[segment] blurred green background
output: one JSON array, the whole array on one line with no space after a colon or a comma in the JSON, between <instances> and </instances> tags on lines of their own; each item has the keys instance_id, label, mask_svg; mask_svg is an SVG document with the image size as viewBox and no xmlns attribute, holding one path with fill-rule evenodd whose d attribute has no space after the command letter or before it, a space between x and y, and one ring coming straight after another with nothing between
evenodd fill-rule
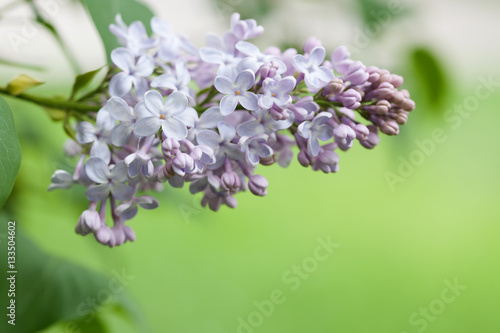
<instances>
[{"instance_id":1,"label":"blurred green background","mask_svg":"<svg viewBox=\"0 0 500 333\"><path fill-rule=\"evenodd\" d=\"M288 169L260 166L258 170L270 180L269 195L262 199L247 193L238 194L238 209L223 208L217 214L199 206L200 196L191 197L187 189L167 189L159 195L160 209L140 212L130 223L137 235L137 241L112 249L101 246L91 236L81 237L73 232L79 215L85 207L83 188L47 193L51 174L57 169L71 170L76 161L65 158L61 148L66 138L60 124L52 122L39 107L7 99L13 110L24 159L11 197L1 213L0 245L2 256L1 306L5 312L7 286L5 282L6 220L16 219L18 228L17 330L7 325L3 314L0 331L86 332L259 333L303 332L438 333L500 332L500 269L498 265L500 255L499 154L496 121L500 121L500 87L484 87L484 80L500 81L494 55L475 48L469 58L476 58L472 69L459 66L465 55L457 53L457 60L437 39L420 40L407 32L420 29L414 22L425 22L428 1L407 6L355 56L369 64L381 65L402 76L417 105L398 137L382 137L382 143L371 152L358 145L347 153L341 153L340 173L327 175L302 168L295 159ZM339 1L338 8L351 24L346 31L367 26L376 19L368 14L388 8L385 2L362 0L349 4ZM291 3L257 1L227 5L247 17L257 17L268 28ZM62 79L37 89L40 94L69 94L69 81ZM336 248L319 262L318 257L318 238L336 243ZM315 1L303 17L313 17L320 7L331 9L329 2ZM499 10L495 2L478 1L478 12ZM271 43L301 46L292 33ZM10 67L0 77L2 84L23 70ZM209 5L215 17L228 17L216 2ZM436 130L444 132L439 143L432 138ZM208 28L195 25L192 29L203 35ZM391 41L406 40L391 49ZM162 16L158 3L149 3ZM270 44L256 40L261 49ZM92 298L102 301L103 305L92 304ZM63 75L51 72L37 76ZM477 59L474 52L487 55ZM448 15L458 15L452 7ZM296 35L310 34L301 30Z\"/></svg>"}]
</instances>

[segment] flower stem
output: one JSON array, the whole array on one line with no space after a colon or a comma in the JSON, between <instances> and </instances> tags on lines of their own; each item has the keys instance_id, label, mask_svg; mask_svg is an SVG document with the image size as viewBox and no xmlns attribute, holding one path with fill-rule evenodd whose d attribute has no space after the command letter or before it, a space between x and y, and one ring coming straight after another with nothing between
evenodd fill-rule
<instances>
[{"instance_id":1,"label":"flower stem","mask_svg":"<svg viewBox=\"0 0 500 333\"><path fill-rule=\"evenodd\" d=\"M22 100L34 103L40 106L50 108L58 109L68 111L70 110L83 113L92 112L96 112L100 110L102 106L96 105L91 105L60 99L50 98L22 93L18 95L14 95L9 92L6 88L0 87L0 93Z\"/></svg>"}]
</instances>

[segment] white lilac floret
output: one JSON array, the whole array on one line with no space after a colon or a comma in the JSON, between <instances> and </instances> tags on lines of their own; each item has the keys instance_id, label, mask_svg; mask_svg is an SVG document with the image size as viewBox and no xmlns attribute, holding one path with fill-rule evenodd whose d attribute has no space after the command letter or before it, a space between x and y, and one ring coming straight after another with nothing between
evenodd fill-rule
<instances>
[{"instance_id":1,"label":"white lilac floret","mask_svg":"<svg viewBox=\"0 0 500 333\"><path fill-rule=\"evenodd\" d=\"M253 20L242 20L237 12L231 16L231 28L221 36L207 35L207 46L198 50L184 37L174 34L166 23L157 18L150 20L154 35L149 37L142 22L134 22L127 26L118 14L110 29L122 46L112 51L111 56L114 65L103 89L92 100L92 104L101 99L102 108L96 113L85 114L76 125L74 139L64 145L68 156L79 157L73 172L56 170L48 190L65 189L77 184L86 188L88 208L81 214L75 229L81 235L93 234L98 242L113 247L136 239L135 233L126 223L138 214L138 207L155 210L160 204L154 196L144 195L144 191L161 191L164 183L174 187L182 187L188 182L191 194L202 193L201 205L216 211L224 205L235 209L239 192L248 190L256 196L265 196L272 186L266 178L255 173L260 164L287 167L293 159L296 149L299 165L327 173L338 172L340 160L338 151L347 151L357 143L370 150L380 143L379 133L396 136L415 106L407 90L399 89L404 79L383 69L352 60L346 47L339 47L329 56L319 40L312 37L305 42L302 55L295 49L282 50L274 46L261 49L247 40L260 36L264 29ZM105 221L110 214L113 223Z\"/></svg>"}]
</instances>

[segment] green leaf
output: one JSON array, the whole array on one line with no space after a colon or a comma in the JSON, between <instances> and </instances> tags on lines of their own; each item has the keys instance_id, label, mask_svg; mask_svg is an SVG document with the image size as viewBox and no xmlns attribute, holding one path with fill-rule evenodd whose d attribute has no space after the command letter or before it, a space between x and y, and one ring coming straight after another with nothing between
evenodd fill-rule
<instances>
[{"instance_id":1,"label":"green leaf","mask_svg":"<svg viewBox=\"0 0 500 333\"><path fill-rule=\"evenodd\" d=\"M16 257L20 259L16 264L16 295L15 299L16 309L16 323L15 330L10 329L5 319L0 324L0 332L36 332L46 328L58 322L64 321L65 331L75 332L79 329L83 332L102 332L106 331L99 319L102 307L107 307L113 304L118 304L127 313L128 317L136 320L131 324L135 326L140 325L136 308L127 296L127 286L117 277L122 272L110 273L108 278L75 264L48 254L43 251L19 230L16 234ZM5 291L9 290L8 281L3 275L5 271L0 274L0 288ZM1 260L7 263L6 252L6 245ZM2 296L2 304L7 304L5 300L7 292Z\"/></svg>"},{"instance_id":2,"label":"green leaf","mask_svg":"<svg viewBox=\"0 0 500 333\"><path fill-rule=\"evenodd\" d=\"M35 87L39 85L44 84L43 83L24 74L21 74L13 80L8 83L7 88L8 92L13 95L16 96L31 88Z\"/></svg>"},{"instance_id":3,"label":"green leaf","mask_svg":"<svg viewBox=\"0 0 500 333\"><path fill-rule=\"evenodd\" d=\"M120 13L124 21L128 24L138 20L143 22L149 34L151 33L150 25L150 21L154 14L146 5L135 0L82 0L88 11L100 35L104 45L109 65L111 62L110 55L112 50L120 46L116 38L109 30L109 25L115 22L115 16Z\"/></svg>"},{"instance_id":4,"label":"green leaf","mask_svg":"<svg viewBox=\"0 0 500 333\"><path fill-rule=\"evenodd\" d=\"M89 84L93 79L101 70L103 67L100 68L83 74L78 75L75 79L72 90L70 98L71 100Z\"/></svg>"},{"instance_id":5,"label":"green leaf","mask_svg":"<svg viewBox=\"0 0 500 333\"><path fill-rule=\"evenodd\" d=\"M410 62L413 68L414 78L418 85L417 92L421 92L426 101L433 106L438 107L441 105L447 96L449 86L442 63L432 50L422 47L418 47L413 50L410 57Z\"/></svg>"},{"instance_id":6,"label":"green leaf","mask_svg":"<svg viewBox=\"0 0 500 333\"><path fill-rule=\"evenodd\" d=\"M0 208L2 207L12 190L21 162L21 151L15 127L12 111L6 101L0 96Z\"/></svg>"}]
</instances>

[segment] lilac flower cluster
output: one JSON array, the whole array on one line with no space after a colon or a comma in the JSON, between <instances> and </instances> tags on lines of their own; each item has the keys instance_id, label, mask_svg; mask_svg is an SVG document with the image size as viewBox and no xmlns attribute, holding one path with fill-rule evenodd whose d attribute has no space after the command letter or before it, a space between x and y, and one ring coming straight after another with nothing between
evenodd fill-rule
<instances>
[{"instance_id":1,"label":"lilac flower cluster","mask_svg":"<svg viewBox=\"0 0 500 333\"><path fill-rule=\"evenodd\" d=\"M66 145L68 155L81 156L73 174L60 170L55 172L49 189L67 188L76 183L85 186L89 207L80 217L75 231L83 235L92 233L99 242L112 247L136 238L133 230L124 223L136 215L139 207L150 210L159 206L155 197L138 194L148 190L160 190L163 182L180 189L188 181L191 194L203 192L202 205L216 211L224 204L234 209L237 204L234 194L247 190L258 196L267 195L268 179L255 173L258 164L288 166L293 158L293 149L297 149L300 165L328 173L338 171L339 158L337 150L349 150L357 139L364 148L374 148L379 142L378 131L395 136L415 106L406 90L398 90L403 81L401 77L375 67L367 67L358 61L351 60L347 48L339 46L327 60L326 50L317 39L311 38L304 43L303 54L294 49L281 50L274 46L262 51L248 40L260 36L264 30L255 20L241 20L239 14L232 14L230 29L221 37L209 34L206 46L198 50L184 37L174 34L167 24L156 18L150 22L155 36L149 37L142 22L135 22L128 26L118 16L110 28L123 46L110 53L117 72L110 80L107 101L91 122L80 122L76 129L76 141ZM108 207L114 224L111 228L105 220Z\"/></svg>"}]
</instances>

